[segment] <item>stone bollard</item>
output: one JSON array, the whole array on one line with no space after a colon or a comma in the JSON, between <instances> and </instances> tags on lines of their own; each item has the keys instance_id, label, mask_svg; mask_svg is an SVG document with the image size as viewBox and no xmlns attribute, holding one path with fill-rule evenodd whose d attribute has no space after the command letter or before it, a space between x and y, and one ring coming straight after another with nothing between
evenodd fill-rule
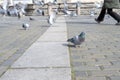
<instances>
[{"instance_id":1,"label":"stone bollard","mask_svg":"<svg viewBox=\"0 0 120 80\"><path fill-rule=\"evenodd\" d=\"M48 5L48 12L47 10L48 14L49 15L50 15L52 11L52 8L53 6L51 2L49 2Z\"/></svg>"},{"instance_id":2,"label":"stone bollard","mask_svg":"<svg viewBox=\"0 0 120 80\"><path fill-rule=\"evenodd\" d=\"M80 15L81 14L80 7L77 7L77 15Z\"/></svg>"},{"instance_id":3,"label":"stone bollard","mask_svg":"<svg viewBox=\"0 0 120 80\"><path fill-rule=\"evenodd\" d=\"M76 4L76 10L77 8L76 12L78 16L79 15L81 14L81 9L80 5L81 7L81 2L78 1Z\"/></svg>"}]
</instances>

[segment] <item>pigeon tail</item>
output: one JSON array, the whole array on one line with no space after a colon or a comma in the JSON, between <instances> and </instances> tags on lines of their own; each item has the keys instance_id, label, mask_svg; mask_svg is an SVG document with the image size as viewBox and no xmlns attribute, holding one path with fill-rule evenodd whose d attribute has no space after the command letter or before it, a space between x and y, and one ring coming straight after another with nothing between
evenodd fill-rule
<instances>
[{"instance_id":1,"label":"pigeon tail","mask_svg":"<svg viewBox=\"0 0 120 80\"><path fill-rule=\"evenodd\" d=\"M67 42L74 42L74 39L72 38L70 39L68 39Z\"/></svg>"}]
</instances>

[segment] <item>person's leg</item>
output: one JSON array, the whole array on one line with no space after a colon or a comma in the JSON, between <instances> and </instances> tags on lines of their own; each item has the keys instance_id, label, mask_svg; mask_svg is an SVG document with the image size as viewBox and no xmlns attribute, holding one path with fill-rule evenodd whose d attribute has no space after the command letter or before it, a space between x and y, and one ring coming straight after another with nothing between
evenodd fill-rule
<instances>
[{"instance_id":1,"label":"person's leg","mask_svg":"<svg viewBox=\"0 0 120 80\"><path fill-rule=\"evenodd\" d=\"M95 19L95 21L97 21L99 23L104 20L104 18L106 13L106 9L104 8L102 8L102 9L98 17L98 18Z\"/></svg>"},{"instance_id":2,"label":"person's leg","mask_svg":"<svg viewBox=\"0 0 120 80\"><path fill-rule=\"evenodd\" d=\"M111 9L107 9L109 15L113 17L119 24L120 20L120 15L116 14L118 13L113 12L113 10Z\"/></svg>"}]
</instances>

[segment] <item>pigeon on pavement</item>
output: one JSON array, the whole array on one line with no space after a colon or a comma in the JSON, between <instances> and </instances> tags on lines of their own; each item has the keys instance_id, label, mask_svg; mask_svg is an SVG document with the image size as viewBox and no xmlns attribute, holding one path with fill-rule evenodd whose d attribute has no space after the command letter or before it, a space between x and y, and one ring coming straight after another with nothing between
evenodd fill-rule
<instances>
[{"instance_id":1,"label":"pigeon on pavement","mask_svg":"<svg viewBox=\"0 0 120 80\"><path fill-rule=\"evenodd\" d=\"M54 11L53 10L49 16L48 21L48 23L52 25L55 21L56 16L56 12Z\"/></svg>"},{"instance_id":2,"label":"pigeon on pavement","mask_svg":"<svg viewBox=\"0 0 120 80\"><path fill-rule=\"evenodd\" d=\"M26 30L31 26L29 24L25 23L23 23L22 28L23 26L24 30Z\"/></svg>"},{"instance_id":3,"label":"pigeon on pavement","mask_svg":"<svg viewBox=\"0 0 120 80\"><path fill-rule=\"evenodd\" d=\"M34 18L30 17L29 16L29 20L36 20Z\"/></svg>"},{"instance_id":4,"label":"pigeon on pavement","mask_svg":"<svg viewBox=\"0 0 120 80\"><path fill-rule=\"evenodd\" d=\"M67 41L72 43L76 46L77 45L81 45L81 42L82 44L85 40L85 33L83 32L81 32L80 35L74 36L74 37L67 40Z\"/></svg>"}]
</instances>

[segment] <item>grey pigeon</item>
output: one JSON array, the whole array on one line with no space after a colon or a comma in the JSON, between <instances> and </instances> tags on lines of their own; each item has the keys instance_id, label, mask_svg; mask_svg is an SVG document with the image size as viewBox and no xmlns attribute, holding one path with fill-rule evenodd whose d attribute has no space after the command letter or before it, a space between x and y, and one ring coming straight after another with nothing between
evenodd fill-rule
<instances>
[{"instance_id":1,"label":"grey pigeon","mask_svg":"<svg viewBox=\"0 0 120 80\"><path fill-rule=\"evenodd\" d=\"M5 15L5 10L2 8L0 8L0 14Z\"/></svg>"},{"instance_id":2,"label":"grey pigeon","mask_svg":"<svg viewBox=\"0 0 120 80\"><path fill-rule=\"evenodd\" d=\"M34 18L30 17L29 16L29 20L36 20Z\"/></svg>"},{"instance_id":3,"label":"grey pigeon","mask_svg":"<svg viewBox=\"0 0 120 80\"><path fill-rule=\"evenodd\" d=\"M62 12L67 16L73 17L77 16L76 12L75 11L71 11L63 9Z\"/></svg>"},{"instance_id":4,"label":"grey pigeon","mask_svg":"<svg viewBox=\"0 0 120 80\"><path fill-rule=\"evenodd\" d=\"M22 15L20 11L19 11L17 16L18 18L19 19L20 19Z\"/></svg>"},{"instance_id":5,"label":"grey pigeon","mask_svg":"<svg viewBox=\"0 0 120 80\"><path fill-rule=\"evenodd\" d=\"M79 45L85 41L85 33L83 32L81 32L80 35L74 36L74 37L67 40L67 41L72 43L76 46L77 45Z\"/></svg>"},{"instance_id":6,"label":"grey pigeon","mask_svg":"<svg viewBox=\"0 0 120 80\"><path fill-rule=\"evenodd\" d=\"M24 30L26 30L31 26L29 24L25 23L23 23L22 28L23 26Z\"/></svg>"},{"instance_id":7,"label":"grey pigeon","mask_svg":"<svg viewBox=\"0 0 120 80\"><path fill-rule=\"evenodd\" d=\"M91 18L93 16L95 16L95 9L94 8L90 10L90 14Z\"/></svg>"},{"instance_id":8,"label":"grey pigeon","mask_svg":"<svg viewBox=\"0 0 120 80\"><path fill-rule=\"evenodd\" d=\"M53 10L49 16L48 21L48 23L52 25L55 21L56 16L56 12L54 11Z\"/></svg>"},{"instance_id":9,"label":"grey pigeon","mask_svg":"<svg viewBox=\"0 0 120 80\"><path fill-rule=\"evenodd\" d=\"M45 15L44 11L40 9L37 9L37 14L43 16Z\"/></svg>"},{"instance_id":10,"label":"grey pigeon","mask_svg":"<svg viewBox=\"0 0 120 80\"><path fill-rule=\"evenodd\" d=\"M94 4L97 9L100 9L102 7L102 3L98 2L95 2Z\"/></svg>"},{"instance_id":11,"label":"grey pigeon","mask_svg":"<svg viewBox=\"0 0 120 80\"><path fill-rule=\"evenodd\" d=\"M40 6L44 6L45 5L44 0L38 1L40 0L33 0L33 3L36 5Z\"/></svg>"},{"instance_id":12,"label":"grey pigeon","mask_svg":"<svg viewBox=\"0 0 120 80\"><path fill-rule=\"evenodd\" d=\"M74 17L77 16L76 12L72 11L70 15L70 17Z\"/></svg>"},{"instance_id":13,"label":"grey pigeon","mask_svg":"<svg viewBox=\"0 0 120 80\"><path fill-rule=\"evenodd\" d=\"M76 2L76 7L81 7L81 1L80 0Z\"/></svg>"},{"instance_id":14,"label":"grey pigeon","mask_svg":"<svg viewBox=\"0 0 120 80\"><path fill-rule=\"evenodd\" d=\"M57 0L53 0L53 4L57 4Z\"/></svg>"},{"instance_id":15,"label":"grey pigeon","mask_svg":"<svg viewBox=\"0 0 120 80\"><path fill-rule=\"evenodd\" d=\"M7 9L7 15L10 16L17 16L18 14L18 12L16 8L12 7L11 7Z\"/></svg>"}]
</instances>

